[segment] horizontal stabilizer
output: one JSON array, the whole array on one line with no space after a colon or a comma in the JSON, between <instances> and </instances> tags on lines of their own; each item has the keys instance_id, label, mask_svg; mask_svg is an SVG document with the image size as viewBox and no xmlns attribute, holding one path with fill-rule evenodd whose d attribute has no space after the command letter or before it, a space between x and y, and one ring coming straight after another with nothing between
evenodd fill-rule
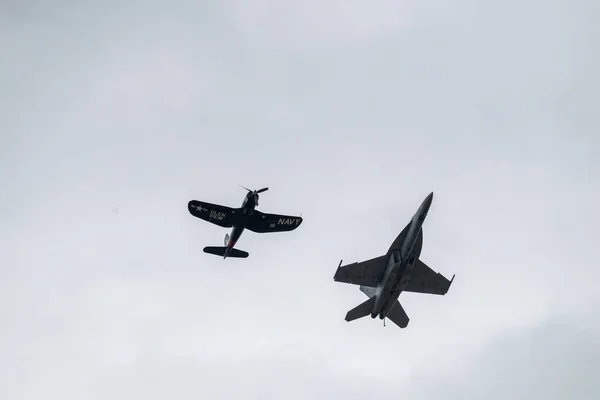
<instances>
[{"instance_id":1,"label":"horizontal stabilizer","mask_svg":"<svg viewBox=\"0 0 600 400\"><path fill-rule=\"evenodd\" d=\"M207 246L202 250L206 253L221 256L225 256L226 247ZM246 258L250 255L247 252L234 248L229 250L227 257L238 258Z\"/></svg>"},{"instance_id":2,"label":"horizontal stabilizer","mask_svg":"<svg viewBox=\"0 0 600 400\"><path fill-rule=\"evenodd\" d=\"M372 297L367 300L353 309L348 312L345 318L345 320L349 322L366 316L371 314L373 307L375 303L376 297Z\"/></svg>"},{"instance_id":3,"label":"horizontal stabilizer","mask_svg":"<svg viewBox=\"0 0 600 400\"><path fill-rule=\"evenodd\" d=\"M406 328L409 322L409 318L401 305L397 299L387 315L388 320L389 319L400 328Z\"/></svg>"}]
</instances>

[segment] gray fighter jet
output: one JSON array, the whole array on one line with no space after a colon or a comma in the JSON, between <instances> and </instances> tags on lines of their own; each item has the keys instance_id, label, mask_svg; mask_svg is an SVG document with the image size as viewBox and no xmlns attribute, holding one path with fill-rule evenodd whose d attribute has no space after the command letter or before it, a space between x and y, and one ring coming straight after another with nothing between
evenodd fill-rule
<instances>
[{"instance_id":1,"label":"gray fighter jet","mask_svg":"<svg viewBox=\"0 0 600 400\"><path fill-rule=\"evenodd\" d=\"M366 261L341 266L341 260L334 276L335 281L356 285L360 285L360 290L367 295L369 299L348 312L344 320L350 321L370 315L374 318L378 317L383 320L385 327L385 317L389 319L401 328L407 327L409 318L398 300L401 291L442 295L446 294L454 278L449 280L439 273L435 272L419 259L423 240L422 226L433 199L433 193L430 193L422 203L412 219L393 242L386 254Z\"/></svg>"}]
</instances>

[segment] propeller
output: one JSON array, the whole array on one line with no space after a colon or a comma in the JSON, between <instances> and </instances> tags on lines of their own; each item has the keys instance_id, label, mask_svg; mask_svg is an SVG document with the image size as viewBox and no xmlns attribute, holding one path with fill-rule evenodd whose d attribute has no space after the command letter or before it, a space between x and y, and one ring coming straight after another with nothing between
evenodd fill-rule
<instances>
[{"instance_id":1,"label":"propeller","mask_svg":"<svg viewBox=\"0 0 600 400\"><path fill-rule=\"evenodd\" d=\"M268 190L268 187L263 188L258 190L252 190L247 188L243 186L238 184L241 187L247 190L248 192L256 194L264 192Z\"/></svg>"},{"instance_id":2,"label":"propeller","mask_svg":"<svg viewBox=\"0 0 600 400\"><path fill-rule=\"evenodd\" d=\"M258 205L259 195L257 194L264 192L268 190L268 187L265 187L258 190L251 190L243 186L238 184L241 187L245 189L250 193L252 193L255 199L255 203L257 207Z\"/></svg>"}]
</instances>

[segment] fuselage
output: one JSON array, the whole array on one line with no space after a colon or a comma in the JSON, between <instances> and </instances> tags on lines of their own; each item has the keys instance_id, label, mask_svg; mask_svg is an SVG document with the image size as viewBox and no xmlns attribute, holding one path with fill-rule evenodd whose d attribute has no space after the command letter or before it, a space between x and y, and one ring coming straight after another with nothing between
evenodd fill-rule
<instances>
[{"instance_id":1,"label":"fuselage","mask_svg":"<svg viewBox=\"0 0 600 400\"><path fill-rule=\"evenodd\" d=\"M431 205L433 194L432 192L423 202L411 220L406 230L406 234L400 237L399 243L395 241L390 248L388 252L388 264L383 278L376 289L375 294L376 299L371 314L372 319L378 316L383 320L387 315L410 279L411 272L415 261L420 256L422 239L421 233L424 220Z\"/></svg>"},{"instance_id":2,"label":"fuselage","mask_svg":"<svg viewBox=\"0 0 600 400\"><path fill-rule=\"evenodd\" d=\"M241 213L237 215L233 222L233 226L231 231L225 244L226 248L224 258L226 258L231 249L233 249L235 245L241 236L245 228L246 223L248 219L253 213L255 208L258 204L258 195L254 193L250 192L245 196L241 208Z\"/></svg>"}]
</instances>

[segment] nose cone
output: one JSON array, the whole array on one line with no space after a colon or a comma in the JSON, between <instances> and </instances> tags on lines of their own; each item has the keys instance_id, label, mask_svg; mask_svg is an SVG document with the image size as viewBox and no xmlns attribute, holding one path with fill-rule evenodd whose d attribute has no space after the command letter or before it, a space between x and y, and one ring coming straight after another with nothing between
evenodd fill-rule
<instances>
[{"instance_id":1,"label":"nose cone","mask_svg":"<svg viewBox=\"0 0 600 400\"><path fill-rule=\"evenodd\" d=\"M433 197L433 192L431 192L424 200L419 208L418 215L419 213L419 219L424 219L427 214L432 203Z\"/></svg>"},{"instance_id":2,"label":"nose cone","mask_svg":"<svg viewBox=\"0 0 600 400\"><path fill-rule=\"evenodd\" d=\"M424 202L427 206L427 210L431 206L433 198L433 192L431 192L426 198L424 201Z\"/></svg>"}]
</instances>

